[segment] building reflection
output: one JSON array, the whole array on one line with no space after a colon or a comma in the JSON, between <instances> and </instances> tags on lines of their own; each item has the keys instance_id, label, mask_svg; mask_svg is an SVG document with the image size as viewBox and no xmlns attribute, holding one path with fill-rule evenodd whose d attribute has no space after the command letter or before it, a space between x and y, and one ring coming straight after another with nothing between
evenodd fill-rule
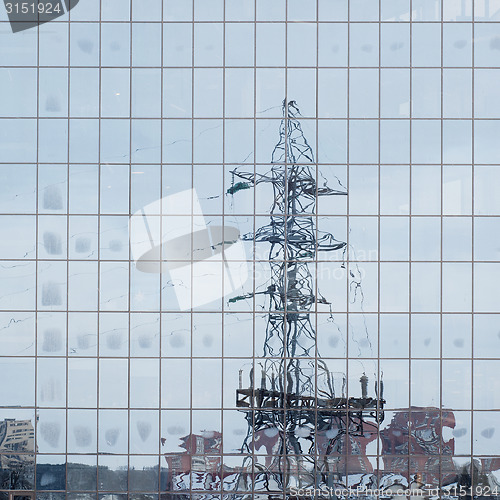
<instances>
[{"instance_id":1,"label":"building reflection","mask_svg":"<svg viewBox=\"0 0 500 500\"><path fill-rule=\"evenodd\" d=\"M455 418L453 412L449 411L441 412L437 409L429 409L413 407L406 411L395 412L388 426L380 431L381 449L384 470L398 471L409 481L411 475L416 475L419 482L431 485L446 484L453 477L444 477L440 480L441 471L447 471L454 475L453 456L455 452L455 445L453 439L447 441L443 437L443 430L446 426L452 430L455 426Z\"/></svg>"},{"instance_id":2,"label":"building reflection","mask_svg":"<svg viewBox=\"0 0 500 500\"><path fill-rule=\"evenodd\" d=\"M186 452L165 456L167 472L166 474L167 490L189 490L190 488L198 490L216 490L220 489L222 476L221 469L220 448L222 440L222 433L214 431L205 431L202 435L190 433L192 434L182 437L180 446ZM164 444L163 438L161 443Z\"/></svg>"},{"instance_id":3,"label":"building reflection","mask_svg":"<svg viewBox=\"0 0 500 500\"><path fill-rule=\"evenodd\" d=\"M292 475L299 477L310 464L311 468L321 462L327 465L321 468L324 472L318 479L316 487L355 488L361 487L383 489L389 498L398 498L397 491L401 488L416 490L420 489L441 488L443 497L471 497L471 487L484 491L489 487L490 496L497 496L500 491L500 459L492 458L473 459L455 456L455 438L446 439L444 429L453 430L456 425L454 411L434 408L411 407L386 413L387 422L383 426L374 422L366 425L363 436L340 432L335 448L330 447L335 428L309 435L310 453L288 458ZM253 455L239 467L221 466L219 451L221 434L217 432L187 435L181 438L184 452L164 455L167 479L164 483L167 491L178 492L193 490L215 491L219 490L240 492L251 491L278 494L280 490L275 477L280 471L273 469L279 462L281 439L273 429L264 429L253 435ZM428 496L419 492L419 498Z\"/></svg>"},{"instance_id":4,"label":"building reflection","mask_svg":"<svg viewBox=\"0 0 500 500\"><path fill-rule=\"evenodd\" d=\"M280 492L274 468L280 461L280 439L273 429L264 429L253 435L252 452L247 459L241 461L241 454L230 461L222 452L222 432L206 430L180 437L180 453L165 453L159 465L141 468L80 464L77 456L72 457L71 463L43 463L42 456L36 454L35 431L32 420L8 418L0 422L0 490L33 490L35 486L35 468L37 489L48 492L69 490L79 492L80 498L91 498L96 491L118 494L129 483L136 485L136 491L163 492L163 498L181 498L190 491L206 492L206 499L222 492L232 492L242 499L252 492L264 494L272 498ZM475 458L455 456L456 448L455 438L444 438L456 428L456 420L454 411L434 408L412 407L388 412L384 424L368 423L362 435L338 432L338 439L334 439L335 429L321 430L306 437L311 449L299 455L288 458L292 475L298 477L315 464L324 463L322 476L318 476L317 487L354 488L362 487L383 489L387 498L398 498L399 488L412 489L441 488L443 497L477 498L482 496L497 497L500 489L500 459L487 457ZM425 499L425 493L418 496Z\"/></svg>"},{"instance_id":5,"label":"building reflection","mask_svg":"<svg viewBox=\"0 0 500 500\"><path fill-rule=\"evenodd\" d=\"M0 422L0 489L17 489L21 490L32 489L34 480L35 448L35 434L33 424L30 420L18 420L11 418L7 418Z\"/></svg>"}]
</instances>

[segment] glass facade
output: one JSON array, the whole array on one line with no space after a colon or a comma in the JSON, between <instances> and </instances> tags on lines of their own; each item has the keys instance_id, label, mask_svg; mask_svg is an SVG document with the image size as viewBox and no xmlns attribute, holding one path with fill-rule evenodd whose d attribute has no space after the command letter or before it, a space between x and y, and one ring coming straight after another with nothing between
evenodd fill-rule
<instances>
[{"instance_id":1,"label":"glass facade","mask_svg":"<svg viewBox=\"0 0 500 500\"><path fill-rule=\"evenodd\" d=\"M104 0L5 2L0 16L0 499L113 500L118 498L175 500L309 498L500 497L500 347L499 254L500 202L494 186L500 186L500 2L496 0ZM45 17L19 18L32 8Z\"/></svg>"}]
</instances>

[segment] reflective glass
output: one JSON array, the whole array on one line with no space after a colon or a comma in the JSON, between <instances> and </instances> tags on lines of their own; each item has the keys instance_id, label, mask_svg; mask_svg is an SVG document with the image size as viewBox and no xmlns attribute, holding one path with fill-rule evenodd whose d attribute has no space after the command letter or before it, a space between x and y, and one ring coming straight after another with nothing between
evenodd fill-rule
<instances>
[{"instance_id":1,"label":"reflective glass","mask_svg":"<svg viewBox=\"0 0 500 500\"><path fill-rule=\"evenodd\" d=\"M0 246L0 500L36 498L43 500L237 500L319 496L314 487L378 487L365 499L427 496L426 488L440 488L428 498L498 497L498 376L500 352L498 289L499 173L498 34L500 0L106 0L67 0L56 19L34 26L15 20L8 1L0 12ZM352 490L335 495L340 499L361 496Z\"/></svg>"}]
</instances>

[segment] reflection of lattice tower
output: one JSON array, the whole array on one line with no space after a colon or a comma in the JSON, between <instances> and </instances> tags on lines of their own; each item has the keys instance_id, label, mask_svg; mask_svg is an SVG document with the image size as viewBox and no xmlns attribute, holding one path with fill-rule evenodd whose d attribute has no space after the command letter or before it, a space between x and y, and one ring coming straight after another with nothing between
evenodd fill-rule
<instances>
[{"instance_id":1,"label":"reflection of lattice tower","mask_svg":"<svg viewBox=\"0 0 500 500\"><path fill-rule=\"evenodd\" d=\"M315 258L317 250L337 250L344 247L346 243L337 241L330 232L317 234L315 219L317 195L346 194L345 191L334 191L325 187L317 189L313 153L296 118L298 111L294 102L290 102L280 126L280 139L273 152L272 159L273 166L269 173L274 195L269 225L257 229L254 236L246 234L245 238L270 243L269 258L271 273L270 284L267 291L269 296L269 312L263 356L280 358L280 365L277 369L277 380L280 390L290 394L314 396L314 376L311 372L312 362L307 363L307 369L301 358L315 356L315 331L311 321L310 311L317 301L309 263ZM276 363L267 361L267 365Z\"/></svg>"},{"instance_id":2,"label":"reflection of lattice tower","mask_svg":"<svg viewBox=\"0 0 500 500\"><path fill-rule=\"evenodd\" d=\"M269 260L271 274L267 289L255 293L269 295L269 310L260 383L257 388L253 370L250 374L250 388L237 390L237 407L245 408L249 429L244 448L255 442L260 431L276 431L273 449L274 459L268 464L266 474L272 476L280 489L290 486L292 475L294 483L302 486L315 485L318 468L315 463L315 431L334 427L340 431L328 444L327 450L334 451L339 436L354 424L355 432L362 432L365 408L374 416L379 402L367 397L366 384L361 398L347 398L343 390L341 394L335 394L335 383L324 362L312 359L316 354L316 335L311 319L311 312L316 303L328 303L325 298L316 294L310 268L318 250L332 251L345 249L346 244L335 239L331 233L318 231L316 227L316 204L318 196L343 195L348 194L341 184L335 189L317 183L313 152L305 137L298 119L300 112L293 101L283 105L284 115L280 127L280 139L273 152L271 169L265 175L233 170L233 183L228 193L233 194L240 190L263 183L271 184L274 195L268 225L259 228L252 234L246 234L242 239L270 243ZM358 410L351 413L346 410L353 406ZM305 443L309 449L305 454L302 447ZM324 382L320 391L320 379ZM231 300L236 301L250 295Z\"/></svg>"},{"instance_id":3,"label":"reflection of lattice tower","mask_svg":"<svg viewBox=\"0 0 500 500\"><path fill-rule=\"evenodd\" d=\"M271 170L262 176L235 170L232 175L241 181L230 189L233 193L239 188L266 182L272 185L274 195L271 209L270 223L256 230L255 234L244 235L243 239L270 243L269 258L271 273L269 285L264 292L269 296L269 311L264 350L264 357L280 358L278 367L274 361L266 361L266 377L275 371L276 379L270 383L278 384L281 391L299 395L314 395L314 376L305 374L299 358L315 356L315 331L310 318L311 309L317 301L309 265L316 255L318 249L327 251L342 249L346 244L336 240L332 234L317 232L315 223L317 195L347 194L345 190L334 190L324 186L318 187L316 182L313 152L304 135L297 117L299 112L293 100L287 106L280 127L280 139L273 152Z\"/></svg>"}]
</instances>

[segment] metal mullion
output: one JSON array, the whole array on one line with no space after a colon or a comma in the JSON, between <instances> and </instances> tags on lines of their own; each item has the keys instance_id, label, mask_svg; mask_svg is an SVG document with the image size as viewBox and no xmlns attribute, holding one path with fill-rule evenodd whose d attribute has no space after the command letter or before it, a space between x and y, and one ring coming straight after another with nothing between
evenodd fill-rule
<instances>
[{"instance_id":1,"label":"metal mullion","mask_svg":"<svg viewBox=\"0 0 500 500\"><path fill-rule=\"evenodd\" d=\"M349 319L351 311L350 302L350 286L349 282L350 270L350 233L349 229L350 225L350 209L348 196L350 191L350 123L351 119L350 114L350 78L351 64L350 50L351 42L350 38L351 34L351 2L348 2L347 9L347 66L346 70L347 84L346 109L347 113L346 148L346 189L347 187L346 214L347 229L346 240L346 251L345 255L346 263L346 331L346 345L345 368L345 385L346 409L345 415L346 431L345 435L347 443L349 440L349 434L348 430L349 424L349 410L348 406L349 394L349 367L350 361L349 336L350 332L349 323ZM346 460L344 473L345 475L346 485L348 480L348 465Z\"/></svg>"},{"instance_id":2,"label":"metal mullion","mask_svg":"<svg viewBox=\"0 0 500 500\"><path fill-rule=\"evenodd\" d=\"M380 241L381 229L381 198L380 194L381 174L381 88L381 47L382 15L381 0L378 1L379 14L378 61L378 151L378 205L377 209L378 213L377 222L378 222L377 231L377 251L378 255L377 264L377 273L378 277L377 284L378 289L377 306L378 311L377 318L377 368L376 381L378 389L376 394L377 400L377 440L377 478L379 474L380 446L380 426L379 422L380 400L380 386L381 379L380 375L381 371L380 362L380 331L381 321L380 317L381 313L381 287L380 283L381 269L380 254L381 256L381 245Z\"/></svg>"},{"instance_id":3,"label":"metal mullion","mask_svg":"<svg viewBox=\"0 0 500 500\"><path fill-rule=\"evenodd\" d=\"M102 114L101 97L102 69L101 65L102 59L102 4L103 0L99 0L99 63L98 70L99 76L98 131L98 158L97 171L98 177L97 220L98 224L97 235L97 278L98 282L97 295L97 322L96 326L97 334L96 339L97 343L96 350L96 370L97 374L96 381L96 400L97 402L96 415L96 495L99 499L99 479L100 457L100 447L99 443L100 437L100 407L101 403L100 392L100 322L101 278L101 177L101 146Z\"/></svg>"},{"instance_id":4,"label":"metal mullion","mask_svg":"<svg viewBox=\"0 0 500 500\"><path fill-rule=\"evenodd\" d=\"M66 357L65 361L66 369L65 416L66 427L65 432L65 490L68 491L68 444L69 412L68 408L69 404L69 309L70 283L69 276L70 248L70 157L70 125L71 95L70 91L71 79L71 46L70 42L71 32L71 13L69 10L68 15L68 84L67 89L68 93L67 100L67 111L68 115L67 119L68 131L67 154L67 192L66 209L67 213L66 238L67 280L66 322Z\"/></svg>"},{"instance_id":5,"label":"metal mullion","mask_svg":"<svg viewBox=\"0 0 500 500\"><path fill-rule=\"evenodd\" d=\"M162 338L163 326L162 322L163 316L162 305L163 269L163 244L163 203L160 201L160 215L159 219L160 225L160 249L159 254L160 258L159 291L159 331L158 356L158 427L160 438L162 433L163 416L162 407L162 380L163 376L162 369ZM163 50L164 40L164 30L165 26L164 19L164 2L161 2L161 32L160 87L160 135L161 139L160 144L160 162L159 166L160 184L160 200L163 200L163 128L164 118L163 109L164 87L164 70L163 66L164 56ZM158 441L158 498L161 498L162 457L161 442L161 438Z\"/></svg>"},{"instance_id":6,"label":"metal mullion","mask_svg":"<svg viewBox=\"0 0 500 500\"><path fill-rule=\"evenodd\" d=\"M318 399L318 356L319 358L317 337L318 333L318 307L317 303L318 291L318 254L319 220L318 213L320 208L319 203L318 187L319 175L318 159L319 149L319 123L318 119L319 115L319 54L319 0L316 0L316 23L315 21L316 37L315 83L316 87L315 130L316 134L315 141L315 155L314 159L315 175L315 222L314 237L315 235L314 250L315 260L314 265L315 275L314 294L315 298L314 313L314 327L315 335L314 358L314 394L316 403ZM316 478L318 474L318 467L319 461L317 439L318 420L317 403L314 414L314 424L313 435L316 441L314 448L314 459L313 469L314 477ZM314 488L317 486L315 479Z\"/></svg>"},{"instance_id":7,"label":"metal mullion","mask_svg":"<svg viewBox=\"0 0 500 500\"><path fill-rule=\"evenodd\" d=\"M224 367L224 328L225 322L224 291L225 273L227 273L225 255L225 204L223 198L221 203L222 217L222 243L221 260L220 264L221 268L221 288L222 292L221 303L221 389L221 400L220 417L221 441L219 453L220 459L220 467L218 472L220 475L220 493L224 494L224 479L223 475L224 465L224 413L223 409L224 405L224 376L225 372ZM223 139L222 148L222 192L225 193L225 129L226 118L225 107L225 91L226 75L225 71L226 39L226 1L224 0L223 7L223 25L222 62L222 135Z\"/></svg>"},{"instance_id":8,"label":"metal mullion","mask_svg":"<svg viewBox=\"0 0 500 500\"><path fill-rule=\"evenodd\" d=\"M129 493L131 484L130 475L130 458L131 448L130 444L131 438L131 389L132 371L131 352L131 297L132 289L131 285L132 273L132 259L130 247L128 248L128 309L127 313L128 325L127 329L128 347L128 371L127 369L128 377L127 422L127 462L128 466L127 481L127 490ZM133 127L132 116L132 98L133 94L132 89L133 83L132 78L133 56L133 1L131 0L129 12L130 18L130 37L129 46L130 52L129 65L129 119L129 151L128 186L129 190L128 195L128 214L130 217L132 206L132 131Z\"/></svg>"},{"instance_id":9,"label":"metal mullion","mask_svg":"<svg viewBox=\"0 0 500 500\"><path fill-rule=\"evenodd\" d=\"M253 197L252 230L255 235L256 219L256 187L257 161L256 157L257 145L257 74L257 4L258 0L254 0L254 29L253 34L254 38L253 57L253 81L254 85L253 120L253 148L254 152L253 163L254 182ZM255 296L256 288L256 267L255 252L256 244L255 239L252 242L251 268L252 266L252 288L254 293L252 295L252 353L251 364L254 374L255 372L256 346L256 300ZM251 423L252 427L251 436L252 434L251 453L251 491L252 497L255 493L255 462L256 462L254 433L255 425L255 411L251 411L252 419Z\"/></svg>"},{"instance_id":10,"label":"metal mullion","mask_svg":"<svg viewBox=\"0 0 500 500\"><path fill-rule=\"evenodd\" d=\"M43 261L52 262L56 259L42 258L38 259L34 258L27 258L23 259L17 258L3 258L1 262L17 261L22 260L22 262L34 262L36 261L45 262ZM438 215L414 214L413 217L418 218L436 218L441 217ZM0 216L11 216L13 217L31 215L36 215L36 212L25 214L12 214L0 213ZM496 218L499 216L484 214L477 214L475 217L481 219ZM97 214L69 214L73 217L92 217ZM83 258L79 259L70 259L76 262L90 262L98 259L90 259ZM103 262L123 262L123 259L99 259ZM446 214L447 218L461 218L465 215L459 214ZM395 218L408 217L408 214L391 214L390 217ZM356 218L367 217L372 217L374 214L356 214ZM340 214L327 214L321 216L340 217ZM243 217L248 216L248 214L234 214L235 217ZM107 217L112 216L123 216L123 214L105 214ZM470 262L470 260L460 260L456 259L449 261L462 262ZM493 260L482 260L479 262L490 262L494 263L499 261ZM310 215L306 216L297 214L295 218L305 217L311 217ZM221 214L212 214L208 213L203 215L210 216L217 216ZM472 166L470 164L461 164L457 166ZM57 218L68 214L56 214ZM389 259L384 259L384 262L391 262ZM264 216L269 214L258 214L258 216ZM181 215L190 216L190 214L178 214ZM432 166L439 166L439 164L435 164ZM402 262L394 260L392 262ZM385 165L395 165L393 164L384 164ZM172 259L173 263L176 260ZM424 164L427 166L431 164ZM453 164L455 167L457 164ZM372 165L377 166L377 164Z\"/></svg>"},{"instance_id":11,"label":"metal mullion","mask_svg":"<svg viewBox=\"0 0 500 500\"><path fill-rule=\"evenodd\" d=\"M441 121L441 118L431 117L414 117L413 119L417 121ZM160 120L157 116L147 116L143 117L134 117L135 120L143 121ZM318 121L341 121L345 119L341 117L319 117ZM221 117L205 116L198 116L197 119L208 121L220 121ZM372 117L352 116L353 119L360 119L368 121L378 121L378 117ZM27 117L20 117L0 116L0 120L25 120ZM84 121L91 121L97 118L94 116L74 116L74 118ZM178 117L174 118L165 118L165 120L178 121L189 121L190 117ZM391 121L404 121L408 118L402 117L384 117L384 119ZM255 118L259 121L278 120L277 116ZM306 123L317 120L314 116L300 116ZM485 117L478 117L476 120L487 122L497 120L497 118ZM111 121L123 120L125 118L118 116L110 116L105 118ZM66 165L65 161L41 162L39 164L55 164ZM296 69L300 70L309 69L316 69L313 67L295 67L289 66L288 69ZM127 70L131 68L130 67L103 67L100 69L123 69ZM0 162L0 164L31 164L28 162L17 162ZM68 120L63 116L61 117L50 117L51 120L60 121ZM456 117L443 117L443 121L457 121ZM415 66L414 69L439 69L439 67L421 67ZM198 66L202 69L221 69L221 66L215 67ZM346 67L326 67L325 65L324 69L341 69L345 71ZM248 117L231 117L231 119L238 120L248 120ZM272 67L258 66L264 69L284 69L281 67ZM447 67L447 69L453 69L462 70L468 68L460 67ZM193 69L189 67L185 68L176 67L169 68L165 67L164 69ZM71 66L74 69L96 69L93 67L83 67L79 68ZM246 69L246 67L228 67L225 69ZM156 67L146 67L140 66L140 69L159 69ZM367 67L359 67L353 66L349 69L367 69ZM384 67L384 69L401 69L401 67ZM72 162L76 164L88 165L88 162ZM126 165L126 162L117 163L113 162L113 165ZM152 163L142 162L137 162L137 164L149 165ZM463 121L471 121L471 118L459 118ZM377 163L364 162L362 165L376 164ZM212 164L209 162L199 163L205 165ZM486 68L482 67L479 69L499 69L497 68ZM368 69L375 69L378 67L368 67ZM212 163L219 166L220 162ZM403 163L399 162L394 165L400 165ZM182 164L182 162L176 162L176 164ZM329 162L328 165L336 163ZM427 166L433 163L426 163ZM57 69L66 69L64 67Z\"/></svg>"},{"instance_id":12,"label":"metal mullion","mask_svg":"<svg viewBox=\"0 0 500 500\"><path fill-rule=\"evenodd\" d=\"M475 87L475 48L474 44L475 36L475 10L474 1L472 1L471 9L472 37L473 44L472 45L471 92L472 129L471 146L471 220L472 241L471 258L472 262L471 277L472 288L471 293L471 360L470 366L471 374L470 415L470 432L471 436L470 447L470 463L471 487L474 488L472 471L474 452L474 390L474 343L475 307L474 281L475 269L474 235L475 229L475 219L476 215L475 206L475 115L475 105L474 101Z\"/></svg>"},{"instance_id":13,"label":"metal mullion","mask_svg":"<svg viewBox=\"0 0 500 500\"><path fill-rule=\"evenodd\" d=\"M1 312L24 313L33 313L33 310L4 310ZM429 311L412 311L412 315L422 315L429 314ZM451 311L445 313L448 315L463 315L463 311ZM384 311L383 314L394 315L401 314L401 311ZM90 312L87 310L72 310L71 313L85 313ZM477 311L475 315L491 315L491 312L483 312ZM123 310L110 310L106 313L123 313ZM199 313L213 313L213 310L200 310ZM348 310L337 310L336 312L340 314L346 314ZM248 310L236 310L235 313L248 313ZM378 313L374 312L365 312L364 314L372 315ZM477 357L474 359L495 359L493 358L483 358ZM170 313L176 312L176 310L165 310ZM393 356L386 359L401 359ZM121 356L113 356L113 358L117 359L121 358ZM0 358L7 357L12 357L10 356L0 355ZM145 358L153 358L150 356L142 356ZM56 357L64 357L64 355L57 355ZM393 261L396 263L401 263L401 261ZM423 261L413 261L416 262L425 262ZM11 356L14 357L23 357L21 356ZM455 359L463 359L465 358L457 358ZM340 262L339 260L334 262ZM320 314L326 314L325 312ZM418 360L418 357L414 358Z\"/></svg>"},{"instance_id":14,"label":"metal mullion","mask_svg":"<svg viewBox=\"0 0 500 500\"><path fill-rule=\"evenodd\" d=\"M181 20L173 20L169 21L165 21L165 24L189 24L191 21ZM445 21L445 24L465 24L471 22L466 20L457 20L453 21ZM441 23L439 21L433 20L423 21L415 20L415 23L420 24L424 23L435 24ZM383 23L390 24L403 24L407 21L401 20L395 20L393 21L383 21ZM491 24L495 21L481 20L475 20L476 24ZM319 21L320 24L326 23L333 24L341 24L345 21ZM276 24L282 21L270 20L262 20L261 23L270 24ZM115 24L123 23L123 21L111 20L106 20L106 23ZM78 24L86 24L91 23L94 21L84 20L78 20ZM248 23L248 20L231 20L232 23ZM207 20L198 20L197 23L204 24L208 24L212 22ZM366 24L374 21L356 20L356 23ZM155 21L140 20L140 23L151 24L157 21ZM57 23L62 23L66 21L56 19L50 22ZM3 24L7 25L9 22L6 20L0 22L0 26ZM314 21L306 21L311 23Z\"/></svg>"},{"instance_id":15,"label":"metal mullion","mask_svg":"<svg viewBox=\"0 0 500 500\"><path fill-rule=\"evenodd\" d=\"M284 226L283 239L284 243L283 250L284 265L283 280L283 293L284 297L283 310L283 387L285 388L283 402L283 494L283 500L286 500L285 485L289 477L288 457L287 448L287 412L286 395L289 389L287 373L288 369L288 355L287 348L288 342L287 319L287 296L288 276L286 262L288 262L287 241L287 218L289 217L288 208L288 142L289 138L288 133L288 2L285 2L285 66L284 70L285 74L284 87L285 87L284 116L285 139L284 150L285 155L284 160L284 208L283 212L284 220Z\"/></svg>"},{"instance_id":16,"label":"metal mullion","mask_svg":"<svg viewBox=\"0 0 500 500\"><path fill-rule=\"evenodd\" d=\"M190 385L191 389L190 394L190 406L189 410L190 420L190 435L193 435L193 266L192 253L193 249L194 213L194 201L191 196L191 232L190 241L191 247L190 251L191 257L190 259L191 271L190 281L191 291L190 326ZM194 136L195 122L194 118L195 116L195 0L192 0L192 31L191 35L192 49L192 75L191 79L192 83L191 94L191 110L192 114L191 119L191 188L194 189L194 146L195 134ZM190 473L189 484L189 497L193 499L192 478L192 455L189 466Z\"/></svg>"},{"instance_id":17,"label":"metal mullion","mask_svg":"<svg viewBox=\"0 0 500 500\"><path fill-rule=\"evenodd\" d=\"M36 204L36 232L35 241L36 245L35 252L35 256L37 260L35 266L35 334L34 357L34 424L35 434L33 456L34 471L33 476L33 491L36 491L38 452L37 454L38 432L38 282L39 266L38 259L39 253L38 249L39 223L39 204L40 200L39 193L40 189L39 184L39 166L40 122L40 30L40 26L36 25L37 39L37 61L36 74L37 82L36 86L37 90L36 105L36 127L37 135L36 139L37 143L36 156L36 192L35 196Z\"/></svg>"},{"instance_id":18,"label":"metal mullion","mask_svg":"<svg viewBox=\"0 0 500 500\"><path fill-rule=\"evenodd\" d=\"M412 176L413 170L412 165L413 157L412 153L413 115L412 109L413 75L413 59L412 54L413 46L413 42L412 38L413 34L413 0L409 0L410 4L409 21L410 39L409 62L409 274L408 323L409 340L408 351L408 386L409 390L408 399L409 412L408 435L408 476L410 472L410 447L409 445L411 433L411 399L412 391L411 387L412 355L412 317L413 313L412 308L412 221L413 214L412 205L413 200L412 193Z\"/></svg>"},{"instance_id":19,"label":"metal mullion","mask_svg":"<svg viewBox=\"0 0 500 500\"><path fill-rule=\"evenodd\" d=\"M444 154L443 150L444 146L444 120L443 122L444 110L443 104L444 98L444 84L443 80L444 76L444 53L444 27L443 23L444 13L443 2L441 2L441 21L440 32L441 54L440 81L440 92L441 96L440 103L440 116L441 120L440 135L440 159L441 163L440 170L440 213L441 234L440 249L440 292L439 337L440 342L439 351L439 419L441 430L443 427L443 224L444 202L443 204L444 187L443 183L444 177L444 170L443 166ZM442 486L442 462L443 458L442 439L439 444L439 455L438 470L439 474L437 487L441 490Z\"/></svg>"}]
</instances>

